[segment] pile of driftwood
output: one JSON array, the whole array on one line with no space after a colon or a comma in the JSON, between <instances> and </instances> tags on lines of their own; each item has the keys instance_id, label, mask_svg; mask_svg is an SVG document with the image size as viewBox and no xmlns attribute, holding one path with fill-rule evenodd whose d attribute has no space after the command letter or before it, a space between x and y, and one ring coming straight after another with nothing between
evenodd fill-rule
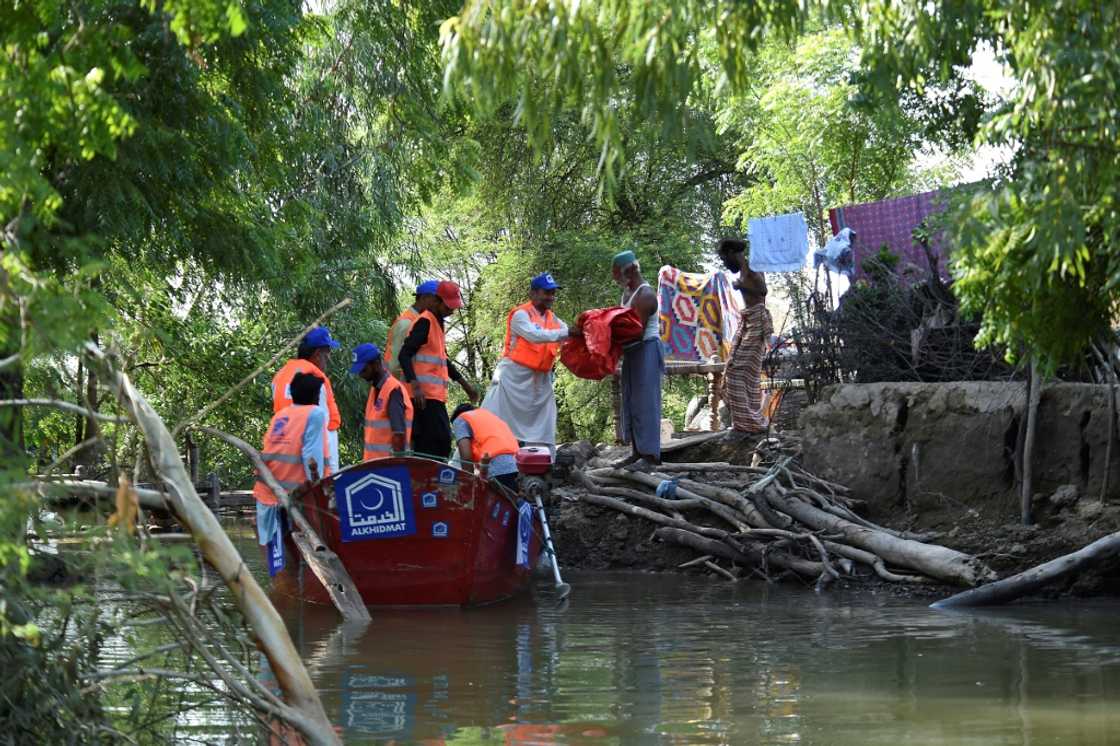
<instances>
[{"instance_id":1,"label":"pile of driftwood","mask_svg":"<svg viewBox=\"0 0 1120 746\"><path fill-rule=\"evenodd\" d=\"M769 581L791 574L815 582L818 591L841 577L870 572L887 581L902 583L940 582L971 587L994 579L996 574L975 557L929 542L934 536L912 534L879 526L859 516L854 510L858 502L845 487L814 476L799 466L798 447L770 439L757 446L750 466L725 463L665 463L651 474L616 468L588 468L572 472L574 481L582 488L577 499L657 524L655 536L663 542L689 547L701 555L681 566L703 566L730 579L754 575Z\"/></svg>"}]
</instances>

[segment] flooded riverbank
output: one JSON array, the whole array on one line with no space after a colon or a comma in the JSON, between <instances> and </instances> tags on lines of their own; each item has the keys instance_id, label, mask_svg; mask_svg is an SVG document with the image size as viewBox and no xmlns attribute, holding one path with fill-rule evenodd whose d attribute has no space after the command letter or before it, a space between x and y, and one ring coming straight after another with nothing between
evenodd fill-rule
<instances>
[{"instance_id":1,"label":"flooded riverbank","mask_svg":"<svg viewBox=\"0 0 1120 746\"><path fill-rule=\"evenodd\" d=\"M1103 601L1020 606L992 614L946 614L914 601L834 593L819 596L799 588L748 582L731 584L677 575L573 574L574 597L565 609L553 608L546 596L475 610L376 610L368 628L340 628L333 610L288 602L282 609L333 720L342 727L347 743L436 741L449 743L634 742L806 744L1104 744L1120 731L1120 631L1114 623L1120 604Z\"/></svg>"}]
</instances>

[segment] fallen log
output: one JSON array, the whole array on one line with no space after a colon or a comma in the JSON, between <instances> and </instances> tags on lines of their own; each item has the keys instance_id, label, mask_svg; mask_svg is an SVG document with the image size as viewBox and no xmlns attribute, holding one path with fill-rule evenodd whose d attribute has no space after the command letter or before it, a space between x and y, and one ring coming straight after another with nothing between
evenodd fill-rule
<instances>
[{"instance_id":1,"label":"fallen log","mask_svg":"<svg viewBox=\"0 0 1120 746\"><path fill-rule=\"evenodd\" d=\"M707 509L740 531L749 527L749 522L745 515L732 507L682 487L677 487L676 494L679 498L698 501ZM664 477L621 469L606 469L596 471L617 480L629 480L644 486L656 489L661 482L665 481Z\"/></svg>"},{"instance_id":2,"label":"fallen log","mask_svg":"<svg viewBox=\"0 0 1120 746\"><path fill-rule=\"evenodd\" d=\"M32 489L48 503L57 504L70 502L75 495L95 498L115 498L119 488L106 483L88 480L68 480L50 479L18 484L14 487ZM165 494L156 490L132 487L138 498L139 504L147 510L171 511Z\"/></svg>"},{"instance_id":3,"label":"fallen log","mask_svg":"<svg viewBox=\"0 0 1120 746\"><path fill-rule=\"evenodd\" d=\"M687 530L673 527L663 527L655 530L654 535L661 540L695 549L700 552L729 560L749 567L765 567L768 563L780 568L791 570L799 575L809 578L818 578L825 572L822 563L795 557L783 552L770 551L766 552L763 547L750 543L743 543L742 552L721 541L700 535Z\"/></svg>"},{"instance_id":4,"label":"fallen log","mask_svg":"<svg viewBox=\"0 0 1120 746\"><path fill-rule=\"evenodd\" d=\"M313 745L338 746L341 742L324 710L322 702L281 617L246 565L215 516L200 498L191 482L181 459L175 442L162 420L126 374L117 369L97 345L86 342L85 350L89 358L104 369L106 383L139 428L148 446L152 468L168 489L167 501L176 517L196 537L201 554L218 572L230 590L230 597L237 605L266 657L284 696L285 704L277 707L278 713L296 728Z\"/></svg>"},{"instance_id":5,"label":"fallen log","mask_svg":"<svg viewBox=\"0 0 1120 746\"><path fill-rule=\"evenodd\" d=\"M945 609L1001 605L1034 592L1052 583L1073 575L1098 562L1120 554L1120 532L1114 532L1074 552L1057 558L1004 579L960 593L932 604L930 608Z\"/></svg>"},{"instance_id":6,"label":"fallen log","mask_svg":"<svg viewBox=\"0 0 1120 746\"><path fill-rule=\"evenodd\" d=\"M911 568L931 577L961 585L974 586L995 577L994 572L975 557L941 546L927 544L897 537L859 525L812 506L798 498L785 496L781 487L772 482L763 492L771 507L792 517L813 530L827 531L846 543L866 550L899 567Z\"/></svg>"},{"instance_id":7,"label":"fallen log","mask_svg":"<svg viewBox=\"0 0 1120 746\"><path fill-rule=\"evenodd\" d=\"M699 526L682 519L672 517L635 505L609 497L593 494L586 494L580 497L581 501L615 510L625 514L645 519L658 524L682 529L720 541L726 541L732 538L728 532L721 529Z\"/></svg>"}]
</instances>

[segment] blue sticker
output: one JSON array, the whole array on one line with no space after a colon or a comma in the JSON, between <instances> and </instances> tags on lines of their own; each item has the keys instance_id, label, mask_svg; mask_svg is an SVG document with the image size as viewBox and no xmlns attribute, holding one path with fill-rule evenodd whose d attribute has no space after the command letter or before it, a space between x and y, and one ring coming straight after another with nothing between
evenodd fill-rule
<instances>
[{"instance_id":1,"label":"blue sticker","mask_svg":"<svg viewBox=\"0 0 1120 746\"><path fill-rule=\"evenodd\" d=\"M503 527L509 526L510 511L506 510L503 515L502 522Z\"/></svg>"},{"instance_id":2,"label":"blue sticker","mask_svg":"<svg viewBox=\"0 0 1120 746\"><path fill-rule=\"evenodd\" d=\"M492 512L492 518L496 519L499 513L501 505L499 502L495 501Z\"/></svg>"},{"instance_id":3,"label":"blue sticker","mask_svg":"<svg viewBox=\"0 0 1120 746\"><path fill-rule=\"evenodd\" d=\"M438 480L440 484L453 484L456 480L456 471L452 468L443 468L439 474Z\"/></svg>"},{"instance_id":4,"label":"blue sticker","mask_svg":"<svg viewBox=\"0 0 1120 746\"><path fill-rule=\"evenodd\" d=\"M437 495L432 492L427 492L422 495L421 501L423 508L437 508Z\"/></svg>"},{"instance_id":5,"label":"blue sticker","mask_svg":"<svg viewBox=\"0 0 1120 746\"><path fill-rule=\"evenodd\" d=\"M522 501L518 508L518 537L516 555L516 565L523 567L529 567L530 563L529 550L532 528L532 509L529 503Z\"/></svg>"},{"instance_id":6,"label":"blue sticker","mask_svg":"<svg viewBox=\"0 0 1120 746\"><path fill-rule=\"evenodd\" d=\"M433 538L447 538L449 534L449 528L447 523L443 522L437 522L432 525L431 533Z\"/></svg>"},{"instance_id":7,"label":"blue sticker","mask_svg":"<svg viewBox=\"0 0 1120 746\"><path fill-rule=\"evenodd\" d=\"M335 494L339 497L338 506L341 534L341 540L345 542L411 536L416 532L412 498L411 478L407 467L389 467L373 471L341 472L335 480Z\"/></svg>"},{"instance_id":8,"label":"blue sticker","mask_svg":"<svg viewBox=\"0 0 1120 746\"><path fill-rule=\"evenodd\" d=\"M283 534L279 527L277 531L270 540L267 545L268 551L268 568L270 577L274 577L278 573L285 567L285 560Z\"/></svg>"}]
</instances>

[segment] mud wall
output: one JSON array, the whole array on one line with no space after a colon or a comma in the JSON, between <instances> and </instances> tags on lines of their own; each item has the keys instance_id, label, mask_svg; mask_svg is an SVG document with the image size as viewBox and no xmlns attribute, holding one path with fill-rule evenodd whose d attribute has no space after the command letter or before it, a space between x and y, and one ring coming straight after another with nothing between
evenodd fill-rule
<instances>
[{"instance_id":1,"label":"mud wall","mask_svg":"<svg viewBox=\"0 0 1120 746\"><path fill-rule=\"evenodd\" d=\"M1025 420L1025 387L1023 383L961 382L953 383L889 383L837 385L826 390L821 400L803 411L799 422L803 433L806 466L823 477L849 485L876 513L905 505L917 509L943 504L1014 500L1017 472L1014 456ZM1104 475L1109 424L1108 387L1088 384L1054 384L1044 388L1041 397L1034 463L1035 492L1047 495L1064 485L1073 485L1081 495L1098 497ZM1115 443L1110 466L1109 496L1120 497L1120 443Z\"/></svg>"}]
</instances>

